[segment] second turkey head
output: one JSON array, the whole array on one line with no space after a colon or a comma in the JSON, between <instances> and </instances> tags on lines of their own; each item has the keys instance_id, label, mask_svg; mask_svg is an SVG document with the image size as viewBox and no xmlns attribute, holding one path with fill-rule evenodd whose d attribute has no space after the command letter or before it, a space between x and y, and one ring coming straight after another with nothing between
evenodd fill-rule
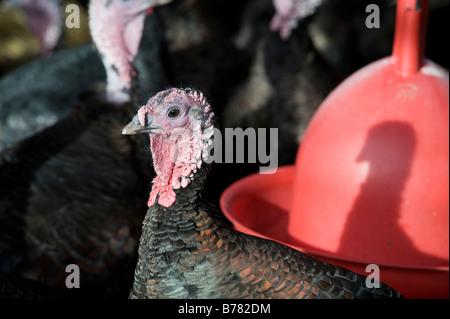
<instances>
[{"instance_id":1,"label":"second turkey head","mask_svg":"<svg viewBox=\"0 0 450 319\"><path fill-rule=\"evenodd\" d=\"M89 24L92 38L102 57L102 60L105 67L107 78L107 99L111 102L119 103L128 102L130 99L129 91L131 86L131 78L137 74L132 63L137 54L142 36L145 18L147 11L153 7L169 3L174 0L91 0L89 6Z\"/></svg>"},{"instance_id":2,"label":"second turkey head","mask_svg":"<svg viewBox=\"0 0 450 319\"><path fill-rule=\"evenodd\" d=\"M214 132L213 120L214 116L211 107L202 93L189 89L169 89L159 93L150 99L147 104L141 107L135 117L123 130L122 134L131 134L146 133L150 134L150 144L155 170L157 176L153 181L152 190L149 197L148 206L153 206L159 194L158 204L169 208L176 200L175 190L189 185L195 174L202 166L209 156L210 147L212 143Z\"/></svg>"},{"instance_id":3,"label":"second turkey head","mask_svg":"<svg viewBox=\"0 0 450 319\"><path fill-rule=\"evenodd\" d=\"M273 0L273 3L276 10L276 13L273 18L270 25L271 30L275 32L279 32L282 39L285 40L289 39L292 32L298 25L298 21L314 13L316 9L324 0Z\"/></svg>"}]
</instances>

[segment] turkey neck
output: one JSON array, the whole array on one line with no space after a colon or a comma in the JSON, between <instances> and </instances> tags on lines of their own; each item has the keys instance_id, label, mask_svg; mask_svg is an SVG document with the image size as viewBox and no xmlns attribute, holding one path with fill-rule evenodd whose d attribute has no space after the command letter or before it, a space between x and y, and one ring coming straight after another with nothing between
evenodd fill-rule
<instances>
[{"instance_id":1,"label":"turkey neck","mask_svg":"<svg viewBox=\"0 0 450 319\"><path fill-rule=\"evenodd\" d=\"M205 205L199 201L202 197L202 189L207 174L206 169L199 170L190 185L185 188L175 190L176 196L176 201L172 206L167 208L159 204L155 201L154 205L148 209L144 220L139 250L140 258L145 260L160 258L162 255L169 254L183 247L189 249L194 248L198 243L199 238L197 238L200 232L206 228L211 227L212 216L203 209L205 208L197 205Z\"/></svg>"},{"instance_id":2,"label":"turkey neck","mask_svg":"<svg viewBox=\"0 0 450 319\"><path fill-rule=\"evenodd\" d=\"M209 168L205 167L195 173L193 181L186 187L176 190L176 202L170 207L166 208L156 202L153 206L149 208L145 217L139 247L139 258L135 273L134 285L129 298L155 298L160 297L167 298L172 296L165 289L176 286L189 287L195 287L207 279L202 277L188 274L195 274L199 261L205 261L213 269L215 263L221 263L220 259L215 254L219 252L223 244L230 241L228 237L230 228L227 223L217 216L215 211L208 208L202 199L202 191ZM204 292L198 291L192 291L188 290L187 295L173 295L177 298L198 297ZM147 290L148 285L152 286L151 291ZM210 258L213 253L215 258ZM214 279L215 283L220 279Z\"/></svg>"},{"instance_id":3,"label":"turkey neck","mask_svg":"<svg viewBox=\"0 0 450 319\"><path fill-rule=\"evenodd\" d=\"M198 231L198 225L202 224L204 219L207 219L207 214L201 214L202 208L198 206L202 197L202 189L207 174L206 169L197 172L194 179L188 187L175 190L176 196L176 201L172 206L167 208L155 202L153 206L149 208L144 220L142 241L140 242L152 246L152 240L158 240L158 246L160 240L167 236L161 236L162 232L169 234L173 231L177 238L173 236L169 236L170 242L179 242L180 239L187 245L191 240L190 236L184 237L187 233L194 234ZM176 233L182 229L182 233Z\"/></svg>"}]
</instances>

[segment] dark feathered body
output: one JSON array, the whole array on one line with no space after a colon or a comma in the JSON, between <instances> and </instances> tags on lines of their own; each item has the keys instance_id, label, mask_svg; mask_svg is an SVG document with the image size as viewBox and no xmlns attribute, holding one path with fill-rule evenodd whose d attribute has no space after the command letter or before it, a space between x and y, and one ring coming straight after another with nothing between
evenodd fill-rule
<instances>
[{"instance_id":1,"label":"dark feathered body","mask_svg":"<svg viewBox=\"0 0 450 319\"><path fill-rule=\"evenodd\" d=\"M169 209L156 204L149 208L145 218L139 250L139 260L136 268L134 285L129 298L394 298L400 295L384 284L378 289L368 289L365 284L366 278L341 268L321 262L302 253L277 243L237 232L201 197L206 171L198 171L192 183L186 188L176 191L177 200Z\"/></svg>"},{"instance_id":2,"label":"dark feathered body","mask_svg":"<svg viewBox=\"0 0 450 319\"><path fill-rule=\"evenodd\" d=\"M285 40L281 39L279 34L269 30L270 20L274 12L272 1L268 0L260 1L255 0L249 3L248 11L242 28L237 38L237 42L251 54L253 58L248 79L228 101L224 115L224 127L278 128L279 165L293 164L299 145L307 126L315 111L328 94L340 81L333 69L316 50L309 36L308 29L310 18L301 20L289 38Z\"/></svg>"},{"instance_id":3,"label":"dark feathered body","mask_svg":"<svg viewBox=\"0 0 450 319\"><path fill-rule=\"evenodd\" d=\"M34 61L8 74L0 80L0 150L34 134L39 131L53 124L68 114L73 107L78 103L80 94L85 91L91 86L105 79L105 72L100 58L93 45L88 45L78 48L62 50L49 57Z\"/></svg>"},{"instance_id":4,"label":"dark feathered body","mask_svg":"<svg viewBox=\"0 0 450 319\"><path fill-rule=\"evenodd\" d=\"M27 279L22 277L9 274L0 273L0 300L27 299L58 299L58 293L52 288L35 281Z\"/></svg>"},{"instance_id":5,"label":"dark feathered body","mask_svg":"<svg viewBox=\"0 0 450 319\"><path fill-rule=\"evenodd\" d=\"M280 156L279 165L294 163L298 148L308 125L315 112L327 95L339 84L340 80L334 70L316 50L308 34L307 28L308 24L304 20L293 32L289 40L284 41L275 33L268 33L264 46L264 66L271 86L274 93L269 100L265 111L267 118L265 125L269 128L278 128Z\"/></svg>"},{"instance_id":6,"label":"dark feathered body","mask_svg":"<svg viewBox=\"0 0 450 319\"><path fill-rule=\"evenodd\" d=\"M115 105L105 102L96 93L83 97L83 103L66 118L55 125L3 152L0 158L0 271L12 271L27 277L42 281L65 291L66 265L74 263L81 268L81 291L90 292L104 284L103 280L112 282L123 274L122 263L133 265L144 208L148 176L144 177L145 167L140 167L139 151L144 149L139 139L121 136L121 128L135 110L131 105ZM116 275L116 267L121 270Z\"/></svg>"},{"instance_id":7,"label":"dark feathered body","mask_svg":"<svg viewBox=\"0 0 450 319\"><path fill-rule=\"evenodd\" d=\"M217 111L222 110L226 102L239 83L245 79L250 61L247 55L235 47L231 40L231 31L220 20L236 21L232 14L237 15L243 1L231 1L240 3L232 4L228 1L221 1L217 3L206 0L194 0L188 1L176 0L166 6L158 8L158 13L162 20L168 51L167 58L170 69L172 86L184 86L188 84L193 87L200 88L214 98ZM227 6L228 10L220 11L220 19L216 16L218 5Z\"/></svg>"}]
</instances>

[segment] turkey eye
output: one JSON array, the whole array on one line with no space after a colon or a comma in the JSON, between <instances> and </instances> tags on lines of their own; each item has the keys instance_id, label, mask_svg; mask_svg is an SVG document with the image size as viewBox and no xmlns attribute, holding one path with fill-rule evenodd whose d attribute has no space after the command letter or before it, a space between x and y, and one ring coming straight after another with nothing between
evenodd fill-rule
<instances>
[{"instance_id":1,"label":"turkey eye","mask_svg":"<svg viewBox=\"0 0 450 319\"><path fill-rule=\"evenodd\" d=\"M177 118L180 114L180 112L181 112L179 108L173 108L169 109L169 110L167 114L168 117L173 119Z\"/></svg>"}]
</instances>

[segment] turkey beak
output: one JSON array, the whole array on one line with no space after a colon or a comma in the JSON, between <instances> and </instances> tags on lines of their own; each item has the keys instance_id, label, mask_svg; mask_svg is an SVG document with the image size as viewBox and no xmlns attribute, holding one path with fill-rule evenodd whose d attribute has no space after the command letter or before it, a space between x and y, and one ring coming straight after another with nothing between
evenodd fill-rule
<instances>
[{"instance_id":1,"label":"turkey beak","mask_svg":"<svg viewBox=\"0 0 450 319\"><path fill-rule=\"evenodd\" d=\"M144 133L154 133L154 131L161 128L158 126L150 123L145 126L142 126L139 121L138 115L136 115L129 124L126 125L122 130L122 134L125 135L132 135Z\"/></svg>"}]
</instances>

